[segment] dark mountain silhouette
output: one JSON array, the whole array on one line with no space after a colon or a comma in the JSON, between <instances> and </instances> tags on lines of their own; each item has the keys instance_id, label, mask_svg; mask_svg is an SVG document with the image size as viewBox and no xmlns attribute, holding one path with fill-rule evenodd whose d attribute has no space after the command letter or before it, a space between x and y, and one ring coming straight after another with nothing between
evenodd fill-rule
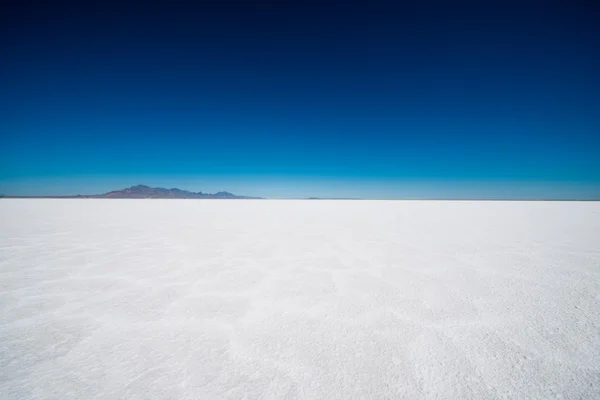
<instances>
[{"instance_id":1,"label":"dark mountain silhouette","mask_svg":"<svg viewBox=\"0 0 600 400\"><path fill-rule=\"evenodd\" d=\"M167 189L165 188L151 187L144 185L137 185L131 187L102 194L96 195L86 195L56 196L1 196L7 198L85 198L108 199L260 199L259 197L239 196L225 191L221 191L213 194L200 192L192 192L175 188Z\"/></svg>"},{"instance_id":2,"label":"dark mountain silhouette","mask_svg":"<svg viewBox=\"0 0 600 400\"><path fill-rule=\"evenodd\" d=\"M137 185L120 190L113 191L100 195L88 197L101 198L135 198L148 199L152 198L161 199L257 199L257 197L243 196L238 196L225 191L221 191L213 194L209 193L187 191L176 188L167 189L165 188L151 187L144 185Z\"/></svg>"}]
</instances>

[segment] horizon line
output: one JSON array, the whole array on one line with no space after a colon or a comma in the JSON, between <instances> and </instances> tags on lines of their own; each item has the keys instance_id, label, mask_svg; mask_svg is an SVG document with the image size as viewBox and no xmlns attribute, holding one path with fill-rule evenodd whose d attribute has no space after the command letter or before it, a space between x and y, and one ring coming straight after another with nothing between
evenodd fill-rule
<instances>
[{"instance_id":1,"label":"horizon line","mask_svg":"<svg viewBox=\"0 0 600 400\"><path fill-rule=\"evenodd\" d=\"M409 195L408 197L396 196L391 197L327 196L320 197L311 195L305 196L278 197L276 196L247 196L243 194L235 194L223 190L212 193L200 191L196 192L189 190L181 189L174 187L167 188L159 186L153 186L142 184L136 184L124 188L111 190L96 194L57 194L53 195L41 194L19 195L21 194L4 194L0 193L0 198L9 199L127 199L148 199L207 200L216 200L220 199L229 200L343 200L362 200L367 201L371 200L390 201L398 200L401 201L600 201L600 196L596 195L579 197L579 196L534 196L521 195L509 196L488 196L482 195L464 196L419 196ZM154 197L150 196L146 197L103 197L108 194L116 192L122 192L137 188L152 189L156 190L182 192L192 195L217 196L220 193L225 193L232 196L231 198L191 197Z\"/></svg>"}]
</instances>

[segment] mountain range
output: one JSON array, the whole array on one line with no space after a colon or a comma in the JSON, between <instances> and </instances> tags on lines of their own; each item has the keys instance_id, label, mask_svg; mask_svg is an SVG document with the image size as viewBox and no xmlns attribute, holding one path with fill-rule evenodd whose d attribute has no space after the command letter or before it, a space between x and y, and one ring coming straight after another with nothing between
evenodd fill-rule
<instances>
[{"instance_id":1,"label":"mountain range","mask_svg":"<svg viewBox=\"0 0 600 400\"><path fill-rule=\"evenodd\" d=\"M173 188L169 189L156 187L151 187L144 185L137 185L131 187L102 194L96 195L83 195L61 196L3 196L9 198L72 198L127 199L261 199L258 197L244 196L240 196L224 191L213 193L194 192Z\"/></svg>"},{"instance_id":2,"label":"mountain range","mask_svg":"<svg viewBox=\"0 0 600 400\"><path fill-rule=\"evenodd\" d=\"M163 199L258 199L258 197L242 196L235 195L229 192L222 191L212 194L211 193L195 192L188 191L175 188L168 189L156 187L151 187L143 185L137 185L124 189L110 192L94 197L105 198L141 198L148 199L152 198Z\"/></svg>"}]
</instances>

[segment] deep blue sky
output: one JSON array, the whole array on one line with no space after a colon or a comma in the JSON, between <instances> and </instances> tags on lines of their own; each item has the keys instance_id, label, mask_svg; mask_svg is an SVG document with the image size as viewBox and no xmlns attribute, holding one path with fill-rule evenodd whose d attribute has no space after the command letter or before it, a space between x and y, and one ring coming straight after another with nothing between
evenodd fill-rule
<instances>
[{"instance_id":1,"label":"deep blue sky","mask_svg":"<svg viewBox=\"0 0 600 400\"><path fill-rule=\"evenodd\" d=\"M0 69L0 192L7 194L56 194L95 193L140 183L206 191L226 190L242 194L275 197L316 196L389 197L565 197L600 197L600 11L592 2L509 1L451 2L363 2L238 2L218 1L197 5L140 3L134 6L108 2L33 2L13 0L0 13L2 65Z\"/></svg>"}]
</instances>

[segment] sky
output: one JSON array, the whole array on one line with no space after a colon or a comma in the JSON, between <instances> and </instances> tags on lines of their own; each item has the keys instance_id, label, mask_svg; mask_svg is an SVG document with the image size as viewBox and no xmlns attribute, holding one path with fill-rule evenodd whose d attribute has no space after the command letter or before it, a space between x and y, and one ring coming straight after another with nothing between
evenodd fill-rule
<instances>
[{"instance_id":1,"label":"sky","mask_svg":"<svg viewBox=\"0 0 600 400\"><path fill-rule=\"evenodd\" d=\"M225 190L238 194L277 198L300 197L420 198L600 198L600 6L588 1L357 2L298 1L190 2L40 2L9 0L0 14L0 193L6 195L94 194L138 184L211 192Z\"/></svg>"}]
</instances>

